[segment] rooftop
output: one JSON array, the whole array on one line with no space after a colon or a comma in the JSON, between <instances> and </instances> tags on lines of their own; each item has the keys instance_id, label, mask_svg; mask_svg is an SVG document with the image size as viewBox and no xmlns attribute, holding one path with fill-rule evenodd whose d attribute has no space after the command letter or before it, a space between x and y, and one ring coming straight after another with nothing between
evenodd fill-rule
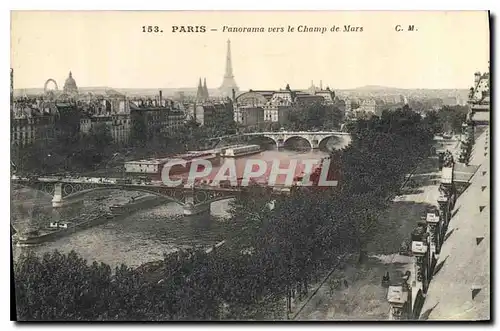
<instances>
[{"instance_id":1,"label":"rooftop","mask_svg":"<svg viewBox=\"0 0 500 331\"><path fill-rule=\"evenodd\" d=\"M476 122L485 122L489 123L490 121L490 113L488 112L484 112L476 111L473 116L473 120Z\"/></svg>"},{"instance_id":2,"label":"rooftop","mask_svg":"<svg viewBox=\"0 0 500 331\"><path fill-rule=\"evenodd\" d=\"M298 99L304 99L311 98L315 99L324 98L323 96L317 95L304 94L300 94L295 97Z\"/></svg>"}]
</instances>

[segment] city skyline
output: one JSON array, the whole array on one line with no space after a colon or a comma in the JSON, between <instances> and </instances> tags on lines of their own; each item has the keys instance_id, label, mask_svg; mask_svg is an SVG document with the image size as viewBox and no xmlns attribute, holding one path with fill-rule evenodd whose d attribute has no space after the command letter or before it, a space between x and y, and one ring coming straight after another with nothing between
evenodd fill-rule
<instances>
[{"instance_id":1,"label":"city skyline","mask_svg":"<svg viewBox=\"0 0 500 331\"><path fill-rule=\"evenodd\" d=\"M252 13L234 12L12 12L11 43L11 66L14 70L14 89L42 88L48 78L56 80L60 90L70 71L80 87L141 88L195 88L200 77L206 78L209 89L213 90L221 85L225 71L226 41L231 39L234 76L241 90L256 89L279 89L288 84L293 88L302 89L309 87L311 81L335 89L352 89L371 85L405 89L463 89L472 86L471 72L486 70L489 57L489 25L487 11L479 12L401 12L396 15L384 12L282 12L278 15L270 12L259 12L258 21ZM290 33L222 33L222 26L328 26L346 24L364 27L364 32ZM208 29L215 28L217 32L183 34L171 32L171 26L182 24L205 25ZM141 31L143 23L161 26L164 32L160 34L148 34ZM419 31L394 32L395 25L408 26L411 22ZM479 63L484 63L484 68L477 67Z\"/></svg>"}]
</instances>

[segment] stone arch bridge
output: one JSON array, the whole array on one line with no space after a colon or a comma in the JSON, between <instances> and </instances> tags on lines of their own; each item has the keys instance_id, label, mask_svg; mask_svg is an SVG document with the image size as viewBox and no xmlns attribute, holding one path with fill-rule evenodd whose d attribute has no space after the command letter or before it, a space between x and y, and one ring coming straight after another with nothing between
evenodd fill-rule
<instances>
[{"instance_id":1,"label":"stone arch bridge","mask_svg":"<svg viewBox=\"0 0 500 331\"><path fill-rule=\"evenodd\" d=\"M307 141L312 149L322 149L326 144L329 139L336 138L343 146L347 146L351 141L351 137L349 133L332 131L327 132L323 131L317 132L299 131L295 132L289 131L281 131L277 132L265 132L243 133L226 137L233 137L243 136L251 138L254 137L256 138L261 137L272 139L278 148L284 147L287 142L292 139L302 139ZM220 137L220 140L224 139L225 137Z\"/></svg>"},{"instance_id":2,"label":"stone arch bridge","mask_svg":"<svg viewBox=\"0 0 500 331\"><path fill-rule=\"evenodd\" d=\"M175 187L171 187L161 184L120 184L107 182L103 183L98 183L81 180L59 180L47 178L28 179L12 179L13 187L18 186L27 187L42 192L52 198L52 203L53 207L61 207L68 203L84 196L88 193L100 190L117 190L141 192L152 194L163 197L167 200L174 202L182 206L184 210L184 215L193 215L211 211L210 210L211 203L218 201L234 198L241 194L242 190L238 188L224 188L207 186L195 187L187 187L181 186Z\"/></svg>"}]
</instances>

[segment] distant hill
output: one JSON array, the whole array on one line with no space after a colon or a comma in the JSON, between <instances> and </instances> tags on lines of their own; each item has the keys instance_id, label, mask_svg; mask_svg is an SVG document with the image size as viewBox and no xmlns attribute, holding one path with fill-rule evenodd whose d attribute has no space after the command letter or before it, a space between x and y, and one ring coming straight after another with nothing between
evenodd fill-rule
<instances>
[{"instance_id":1,"label":"distant hill","mask_svg":"<svg viewBox=\"0 0 500 331\"><path fill-rule=\"evenodd\" d=\"M381 90L399 90L399 88L388 87L376 85L367 85L365 86L359 87L354 90L366 91Z\"/></svg>"},{"instance_id":2,"label":"distant hill","mask_svg":"<svg viewBox=\"0 0 500 331\"><path fill-rule=\"evenodd\" d=\"M165 97L169 97L174 96L176 92L182 91L187 95L196 95L198 89L194 87L174 88L115 88L104 86L99 86L97 87L79 87L79 92L84 93L90 92L97 93L103 93L105 90L112 89L129 96L150 96L157 95L160 89ZM333 89L336 91L343 93L366 94L402 94L427 92L434 93L438 95L448 92L456 92L461 95L468 93L468 89L406 89L393 87L389 87L377 85L367 85L361 87L350 89ZM25 89L14 89L14 96L31 95L38 95L44 92L43 88L29 88ZM209 89L209 94L215 96L219 95L219 91L216 89ZM309 89L303 89L303 91L307 91Z\"/></svg>"},{"instance_id":3,"label":"distant hill","mask_svg":"<svg viewBox=\"0 0 500 331\"><path fill-rule=\"evenodd\" d=\"M375 85L367 85L365 86L359 87L351 89L337 89L340 91L357 91L361 92L380 91L388 92L407 91L405 92L412 91L468 91L468 89L455 89L451 88L441 89L417 88L405 88L391 87Z\"/></svg>"},{"instance_id":4,"label":"distant hill","mask_svg":"<svg viewBox=\"0 0 500 331\"><path fill-rule=\"evenodd\" d=\"M147 96L158 95L159 91L161 90L164 96L173 96L177 92L181 91L188 95L196 95L197 89L192 87L186 88L115 88L103 86L104 87L79 87L79 92L83 94L90 92L99 94L111 89L130 96ZM44 88L28 88L26 89L14 89L14 96L33 95L39 95L44 93ZM218 89L209 89L209 94L214 95L218 95Z\"/></svg>"}]
</instances>

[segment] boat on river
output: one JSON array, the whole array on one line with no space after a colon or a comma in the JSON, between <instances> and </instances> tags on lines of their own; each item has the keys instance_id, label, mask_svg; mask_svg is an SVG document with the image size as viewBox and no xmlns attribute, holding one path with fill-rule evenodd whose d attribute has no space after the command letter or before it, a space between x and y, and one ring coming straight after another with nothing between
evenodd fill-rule
<instances>
[{"instance_id":1,"label":"boat on river","mask_svg":"<svg viewBox=\"0 0 500 331\"><path fill-rule=\"evenodd\" d=\"M50 241L86 228L104 223L123 215L127 215L142 208L151 207L164 203L164 198L148 195L135 197L125 204L110 206L109 211L103 211L84 213L67 221L51 222L46 228L32 228L25 231L15 233L12 237L14 242L18 245L35 245ZM78 221L84 219L84 221Z\"/></svg>"},{"instance_id":2,"label":"boat on river","mask_svg":"<svg viewBox=\"0 0 500 331\"><path fill-rule=\"evenodd\" d=\"M236 146L231 146L223 148L222 151L222 156L225 157L239 157L254 154L260 153L262 149L259 145L234 145Z\"/></svg>"},{"instance_id":3,"label":"boat on river","mask_svg":"<svg viewBox=\"0 0 500 331\"><path fill-rule=\"evenodd\" d=\"M18 232L13 235L13 241L19 245L34 245L59 238L85 228L99 224L114 218L114 215L108 212L102 212L98 214L93 215L86 220L78 222L74 221L69 221L51 222L46 228L32 228L22 232ZM80 218L84 217L83 214ZM76 218L71 219L75 220Z\"/></svg>"}]
</instances>

